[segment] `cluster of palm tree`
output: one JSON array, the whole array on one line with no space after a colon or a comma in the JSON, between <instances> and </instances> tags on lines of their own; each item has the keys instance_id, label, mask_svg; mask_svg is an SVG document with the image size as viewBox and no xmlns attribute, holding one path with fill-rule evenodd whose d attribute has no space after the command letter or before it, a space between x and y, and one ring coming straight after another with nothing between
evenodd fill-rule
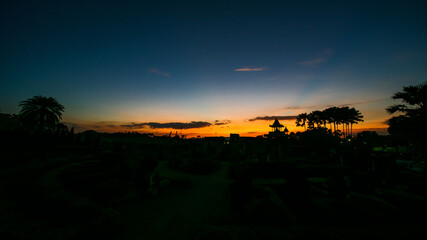
<instances>
[{"instance_id":1,"label":"cluster of palm tree","mask_svg":"<svg viewBox=\"0 0 427 240\"><path fill-rule=\"evenodd\" d=\"M299 126L310 129L319 128L321 127L328 128L328 124L330 130L335 133L342 133L345 137L352 136L352 130L353 124L357 124L359 122L363 122L363 116L359 111L354 108L350 108L347 106L343 107L331 107L326 109L322 111L317 110L310 113L303 113L298 115L296 119L296 126ZM342 131L339 130L341 124L342 128Z\"/></svg>"}]
</instances>

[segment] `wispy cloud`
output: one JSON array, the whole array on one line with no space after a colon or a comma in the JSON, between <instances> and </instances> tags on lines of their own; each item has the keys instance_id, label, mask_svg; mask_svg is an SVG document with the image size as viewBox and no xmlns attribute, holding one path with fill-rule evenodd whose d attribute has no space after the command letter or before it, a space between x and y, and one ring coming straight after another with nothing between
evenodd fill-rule
<instances>
[{"instance_id":1,"label":"wispy cloud","mask_svg":"<svg viewBox=\"0 0 427 240\"><path fill-rule=\"evenodd\" d=\"M232 122L230 121L232 120L215 120L214 125L226 125Z\"/></svg>"},{"instance_id":2,"label":"wispy cloud","mask_svg":"<svg viewBox=\"0 0 427 240\"><path fill-rule=\"evenodd\" d=\"M308 61L299 62L300 65L312 66L317 65L320 63L327 61L327 58L316 58L318 59L306 60Z\"/></svg>"},{"instance_id":3,"label":"wispy cloud","mask_svg":"<svg viewBox=\"0 0 427 240\"><path fill-rule=\"evenodd\" d=\"M329 58L334 52L334 50L332 49L327 49L316 55L318 56L311 59L300 62L298 64L306 66L315 66L321 63L326 62Z\"/></svg>"},{"instance_id":4,"label":"wispy cloud","mask_svg":"<svg viewBox=\"0 0 427 240\"><path fill-rule=\"evenodd\" d=\"M320 109L332 107L334 106L339 107L352 106L365 104L384 101L391 99L389 98L379 98L381 99L376 99L364 101L352 102L343 104L333 105L321 105L303 106L290 106L282 108L281 110L294 110L313 109Z\"/></svg>"},{"instance_id":5,"label":"wispy cloud","mask_svg":"<svg viewBox=\"0 0 427 240\"><path fill-rule=\"evenodd\" d=\"M291 107L286 107L282 109L284 110L297 110L308 109L315 108L318 106L289 106Z\"/></svg>"},{"instance_id":6,"label":"wispy cloud","mask_svg":"<svg viewBox=\"0 0 427 240\"><path fill-rule=\"evenodd\" d=\"M259 71L263 71L268 69L265 67L242 67L240 68L234 69L234 71L239 72L246 72Z\"/></svg>"},{"instance_id":7,"label":"wispy cloud","mask_svg":"<svg viewBox=\"0 0 427 240\"><path fill-rule=\"evenodd\" d=\"M169 77L172 76L168 73L160 70L156 68L150 67L146 69L148 70L147 71L154 74L160 75L165 77Z\"/></svg>"},{"instance_id":8,"label":"wispy cloud","mask_svg":"<svg viewBox=\"0 0 427 240\"><path fill-rule=\"evenodd\" d=\"M198 121L193 121L188 123L178 122L160 123L156 122L136 123L132 122L131 124L123 125L120 126L129 128L134 129L142 128L147 126L151 128L152 129L163 129L167 128L176 129L184 129L201 128L208 127L212 125L212 124L208 122Z\"/></svg>"},{"instance_id":9,"label":"wispy cloud","mask_svg":"<svg viewBox=\"0 0 427 240\"><path fill-rule=\"evenodd\" d=\"M391 98L380 98L382 99L377 99L365 101L355 102L351 103L343 104L338 105L338 107L341 107L350 106L364 104L378 102L389 100Z\"/></svg>"},{"instance_id":10,"label":"wispy cloud","mask_svg":"<svg viewBox=\"0 0 427 240\"><path fill-rule=\"evenodd\" d=\"M262 117L258 116L258 117L250 119L248 120L251 121L260 121L258 120L264 121L268 121L277 119L280 120L295 120L297 116L264 116Z\"/></svg>"}]
</instances>

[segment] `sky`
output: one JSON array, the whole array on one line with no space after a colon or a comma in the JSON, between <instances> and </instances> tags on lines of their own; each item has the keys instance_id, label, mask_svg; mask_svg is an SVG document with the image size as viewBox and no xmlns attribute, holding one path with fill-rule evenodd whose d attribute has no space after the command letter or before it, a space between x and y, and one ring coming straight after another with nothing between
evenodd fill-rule
<instances>
[{"instance_id":1,"label":"sky","mask_svg":"<svg viewBox=\"0 0 427 240\"><path fill-rule=\"evenodd\" d=\"M273 121L253 120L265 116L294 116L301 113L324 109L330 106L348 106L357 108L364 116L364 122L354 127L360 130L377 130L384 133L387 126L384 122L390 117L384 108L397 102L390 97L404 86L419 84L427 80L427 3L423 1L333 1L65 1L0 1L0 111L4 113L19 113L19 101L38 95L56 98L65 108L62 120L79 131L90 129L102 132L135 131L163 134L178 131L189 136L227 136L231 133L238 133L244 136L254 136L267 133ZM291 119L281 121L291 132L304 130L295 126L295 121Z\"/></svg>"}]
</instances>

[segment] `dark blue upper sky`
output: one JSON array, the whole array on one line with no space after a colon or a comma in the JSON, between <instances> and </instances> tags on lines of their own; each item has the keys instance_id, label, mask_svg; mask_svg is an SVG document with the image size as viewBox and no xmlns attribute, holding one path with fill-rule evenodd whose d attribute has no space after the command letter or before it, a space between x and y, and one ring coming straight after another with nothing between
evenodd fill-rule
<instances>
[{"instance_id":1,"label":"dark blue upper sky","mask_svg":"<svg viewBox=\"0 0 427 240\"><path fill-rule=\"evenodd\" d=\"M419 83L427 78L427 9L425 1L376 2L372 1L340 1L324 3L320 1L191 1L69 1L32 2L3 1L1 5L0 108L3 112L17 112L19 101L38 94L55 97L66 106L68 117L92 120L132 121L177 119L184 120L238 118L243 119L253 115L290 114L280 107L331 104L340 104L350 101L373 100L388 97L404 85Z\"/></svg>"}]
</instances>

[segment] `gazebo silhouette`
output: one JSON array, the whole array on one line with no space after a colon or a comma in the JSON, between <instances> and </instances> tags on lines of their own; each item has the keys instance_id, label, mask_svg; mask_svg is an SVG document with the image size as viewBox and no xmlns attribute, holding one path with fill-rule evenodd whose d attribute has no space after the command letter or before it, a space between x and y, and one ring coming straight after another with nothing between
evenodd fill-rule
<instances>
[{"instance_id":1,"label":"gazebo silhouette","mask_svg":"<svg viewBox=\"0 0 427 240\"><path fill-rule=\"evenodd\" d=\"M273 124L272 125L268 125L272 128L273 132L281 132L283 127L285 127L281 124L280 123L276 117L275 120Z\"/></svg>"},{"instance_id":2,"label":"gazebo silhouette","mask_svg":"<svg viewBox=\"0 0 427 240\"><path fill-rule=\"evenodd\" d=\"M273 130L264 136L270 137L274 137L273 138L286 136L287 132L288 134L288 129L283 125L279 122L277 118L275 118L275 120L273 124L271 125L269 125L272 129ZM283 128L283 132L282 130Z\"/></svg>"}]
</instances>

